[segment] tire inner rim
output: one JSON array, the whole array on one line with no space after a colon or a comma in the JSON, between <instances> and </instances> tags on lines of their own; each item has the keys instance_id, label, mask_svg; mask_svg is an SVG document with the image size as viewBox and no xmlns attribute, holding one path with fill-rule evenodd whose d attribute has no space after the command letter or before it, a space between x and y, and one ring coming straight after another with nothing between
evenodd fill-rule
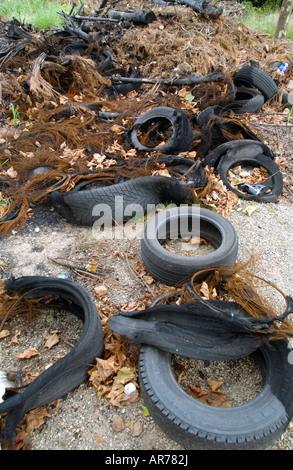
<instances>
[{"instance_id":1,"label":"tire inner rim","mask_svg":"<svg viewBox=\"0 0 293 470\"><path fill-rule=\"evenodd\" d=\"M265 377L260 363L260 359L255 353L242 358L226 361L207 361L191 359L180 356L173 356L171 365L173 373L179 385L183 390L194 398L210 406L227 407L235 407L247 403L257 397L263 388Z\"/></svg>"},{"instance_id":2,"label":"tire inner rim","mask_svg":"<svg viewBox=\"0 0 293 470\"><path fill-rule=\"evenodd\" d=\"M171 216L160 224L158 224L157 231L157 239L162 246L170 240L185 240L194 237L205 241L205 243L209 245L208 253L214 251L220 247L222 243L223 237L221 232L217 226L202 218L192 215L182 215L180 218Z\"/></svg>"},{"instance_id":3,"label":"tire inner rim","mask_svg":"<svg viewBox=\"0 0 293 470\"><path fill-rule=\"evenodd\" d=\"M145 146L150 148L157 147L161 147L174 136L176 131L171 122L168 118L164 117L160 117L156 118L150 118L148 121L141 125L137 133L137 137L140 143Z\"/></svg>"}]
</instances>

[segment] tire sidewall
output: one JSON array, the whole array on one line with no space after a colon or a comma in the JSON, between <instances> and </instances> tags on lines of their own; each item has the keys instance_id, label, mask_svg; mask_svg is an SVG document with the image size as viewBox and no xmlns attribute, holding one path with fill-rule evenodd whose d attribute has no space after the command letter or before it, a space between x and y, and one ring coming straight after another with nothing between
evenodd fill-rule
<instances>
[{"instance_id":1,"label":"tire sidewall","mask_svg":"<svg viewBox=\"0 0 293 470\"><path fill-rule=\"evenodd\" d=\"M162 106L151 109L147 111L137 119L130 132L130 138L131 142L136 149L142 151L153 151L158 150L166 152L179 151L185 151L190 147L192 140L192 130L190 121L186 114L182 110ZM173 128L172 135L170 138L165 144L153 147L142 144L139 139L137 133L138 130L149 121L153 119L164 119L170 122Z\"/></svg>"},{"instance_id":2,"label":"tire sidewall","mask_svg":"<svg viewBox=\"0 0 293 470\"><path fill-rule=\"evenodd\" d=\"M276 341L272 344L261 346L257 352L258 357L262 359L262 366L265 370L266 376L263 388L259 395L254 399L242 405L230 408L217 408L202 403L194 399L183 390L177 382L172 371L171 362L171 354L150 346L143 346L140 353L139 372L142 395L152 416L167 434L184 447L188 449L265 449L274 442L282 434L292 417L293 367L288 361L288 349L286 341Z\"/></svg>"},{"instance_id":3,"label":"tire sidewall","mask_svg":"<svg viewBox=\"0 0 293 470\"><path fill-rule=\"evenodd\" d=\"M238 249L238 237L234 228L230 222L221 215L210 210L198 207L182 206L165 210L156 214L147 223L142 234L141 245L141 252L143 263L150 273L160 280L168 284L176 283L187 280L196 272L209 268L222 266L234 262L236 258ZM196 235L200 236L201 231L199 229L204 221L214 232L209 240L209 234L204 234L210 243L217 241L217 246L214 252L201 256L184 256L170 252L162 246L158 238L161 229L163 229L169 221L178 222L177 228L181 220L187 220L188 217L195 221Z\"/></svg>"},{"instance_id":4,"label":"tire sidewall","mask_svg":"<svg viewBox=\"0 0 293 470\"><path fill-rule=\"evenodd\" d=\"M223 157L217 168L217 170L223 182L227 188L235 193L243 199L250 200L269 201L274 199L281 193L283 185L283 178L279 168L277 164L272 160L268 158L265 155L261 154L254 157L242 157L238 158L230 157ZM244 163L252 165L256 167L262 167L266 169L273 180L274 185L271 192L267 195L249 195L241 192L231 185L228 178L228 173L231 168L238 165L244 164Z\"/></svg>"}]
</instances>

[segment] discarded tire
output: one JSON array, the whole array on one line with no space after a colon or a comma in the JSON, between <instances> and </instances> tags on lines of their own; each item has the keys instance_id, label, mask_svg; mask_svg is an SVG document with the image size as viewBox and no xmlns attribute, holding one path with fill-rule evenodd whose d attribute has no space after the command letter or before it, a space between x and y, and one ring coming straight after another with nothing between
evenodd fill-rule
<instances>
[{"instance_id":1,"label":"discarded tire","mask_svg":"<svg viewBox=\"0 0 293 470\"><path fill-rule=\"evenodd\" d=\"M282 191L283 187L283 179L282 174L277 164L272 160L261 154L253 157L247 156L226 156L221 159L217 167L217 171L226 187L243 199L248 200L256 200L262 202L269 202L278 203L278 197ZM269 177L261 184L254 184L250 185L245 183L235 186L231 184L228 174L235 167L241 165L252 167L261 167L268 171Z\"/></svg>"},{"instance_id":2,"label":"discarded tire","mask_svg":"<svg viewBox=\"0 0 293 470\"><path fill-rule=\"evenodd\" d=\"M180 157L176 155L160 155L157 157L152 157L142 158L137 161L135 168L138 166L142 167L149 164L156 163L165 165L171 175L175 178L182 184L187 187L198 188L203 188L207 183L207 179L205 171L200 161L196 162L190 158Z\"/></svg>"},{"instance_id":3,"label":"discarded tire","mask_svg":"<svg viewBox=\"0 0 293 470\"><path fill-rule=\"evenodd\" d=\"M270 148L265 144L259 141L248 139L239 139L226 142L218 146L207 155L203 162L203 166L207 165L216 169L223 156L244 157L248 156L251 157L255 157L258 155L263 155L273 160L274 156Z\"/></svg>"},{"instance_id":4,"label":"discarded tire","mask_svg":"<svg viewBox=\"0 0 293 470\"><path fill-rule=\"evenodd\" d=\"M259 141L259 139L255 133L247 126L243 123L239 123L238 121L228 114L229 106L233 107L233 101L231 104L224 108L220 106L212 106L208 107L197 116L196 120L196 124L199 128L199 132L197 136L194 133L194 141L199 140L197 144L193 143L193 148L195 148L199 157L207 155L211 149L226 143L230 136L240 137L241 135L242 140L250 140ZM261 96L262 102L263 100L262 94ZM240 108L243 104L245 103L241 103ZM236 103L235 107L239 106Z\"/></svg>"},{"instance_id":5,"label":"discarded tire","mask_svg":"<svg viewBox=\"0 0 293 470\"><path fill-rule=\"evenodd\" d=\"M259 333L248 331L251 323L251 316L246 312L235 302L221 301L212 300L205 303L196 301L185 303L181 305L160 305L137 311L121 312L117 315L112 315L109 321L109 326L111 330L134 342L154 346L158 349L186 357L207 361L216 360L228 360L240 358L253 352L263 343ZM209 306L215 307L213 311Z\"/></svg>"},{"instance_id":6,"label":"discarded tire","mask_svg":"<svg viewBox=\"0 0 293 470\"><path fill-rule=\"evenodd\" d=\"M278 92L278 88L274 80L267 74L262 70L256 67L252 66L245 66L239 70L234 77L234 82L237 87L243 85L249 87L254 87L260 91L264 96L266 101L273 97Z\"/></svg>"},{"instance_id":7,"label":"discarded tire","mask_svg":"<svg viewBox=\"0 0 293 470\"><path fill-rule=\"evenodd\" d=\"M140 351L139 368L139 379L142 396L151 415L164 432L186 449L217 450L255 450L266 449L271 445L282 435L292 418L293 412L293 365L288 362L288 342L283 340L271 342L260 347L253 355L264 375L264 385L258 396L252 400L240 406L225 408L214 407L203 403L193 398L184 391L176 381L171 364L172 354L150 346L143 346Z\"/></svg>"},{"instance_id":8,"label":"discarded tire","mask_svg":"<svg viewBox=\"0 0 293 470\"><path fill-rule=\"evenodd\" d=\"M90 294L84 287L73 281L40 276L30 276L6 281L6 292L18 292L22 295L33 298L39 298L50 295L57 296L61 300L52 303L60 308L72 312L83 321L84 325L80 338L68 354L56 362L41 374L23 390L0 403L0 414L9 413L6 419L4 429L1 436L2 441L13 443L16 433L16 427L26 412L32 409L49 403L62 396L82 383L88 376L88 369L96 357L101 357L104 349L104 342L101 321L94 302Z\"/></svg>"},{"instance_id":9,"label":"discarded tire","mask_svg":"<svg viewBox=\"0 0 293 470\"><path fill-rule=\"evenodd\" d=\"M193 274L207 268L223 266L232 263L236 260L238 249L238 238L235 230L231 223L221 215L207 209L191 206L181 206L177 208L171 208L158 213L151 217L145 226L142 236L141 243L141 255L144 266L154 278L163 282L168 285L182 284L190 279ZM202 256L183 256L169 251L162 246L164 242L168 239L192 237L197 236L205 240L215 248L215 251Z\"/></svg>"},{"instance_id":10,"label":"discarded tire","mask_svg":"<svg viewBox=\"0 0 293 470\"><path fill-rule=\"evenodd\" d=\"M111 225L115 222L121 224L132 217L133 213L139 207L145 214L149 205L167 202L178 204L183 203L190 198L188 191L174 178L159 176L146 176L148 177L137 178L121 183L94 189L84 189L79 191L77 186L74 190L64 193L56 191L51 194L51 202L56 211L68 221L75 224L84 225L92 225L101 217L103 217L105 225Z\"/></svg>"},{"instance_id":11,"label":"discarded tire","mask_svg":"<svg viewBox=\"0 0 293 470\"><path fill-rule=\"evenodd\" d=\"M127 134L132 144L137 150L144 151L150 151L159 150L163 152L181 152L189 150L192 140L192 130L190 121L186 114L181 110L163 106L150 109L139 117ZM139 135L143 135L144 133L147 134L145 144ZM158 135L160 140L162 139L162 133L166 137L163 143L158 142Z\"/></svg>"},{"instance_id":12,"label":"discarded tire","mask_svg":"<svg viewBox=\"0 0 293 470\"><path fill-rule=\"evenodd\" d=\"M254 113L258 112L263 105L265 101L263 94L259 91L255 89L241 86L237 88L235 99L232 103L225 106L225 110L232 110L235 114Z\"/></svg>"}]
</instances>

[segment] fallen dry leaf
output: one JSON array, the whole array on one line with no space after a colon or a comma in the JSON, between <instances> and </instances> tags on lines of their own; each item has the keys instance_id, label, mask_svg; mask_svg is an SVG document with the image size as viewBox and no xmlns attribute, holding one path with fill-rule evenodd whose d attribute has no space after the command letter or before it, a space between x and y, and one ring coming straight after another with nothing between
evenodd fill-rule
<instances>
[{"instance_id":1,"label":"fallen dry leaf","mask_svg":"<svg viewBox=\"0 0 293 470\"><path fill-rule=\"evenodd\" d=\"M44 407L40 407L42 408L37 408L30 411L26 414L24 419L26 427L26 431L29 436L32 436L34 430L40 428L44 423L44 419L47 417L51 417L51 416Z\"/></svg>"},{"instance_id":2,"label":"fallen dry leaf","mask_svg":"<svg viewBox=\"0 0 293 470\"><path fill-rule=\"evenodd\" d=\"M210 386L211 390L207 391L197 387L190 385L189 388L188 393L196 399L202 402L211 406L220 407L231 407L230 403L228 402L225 394L218 390L218 389L223 383L219 381L207 380L208 385Z\"/></svg>"},{"instance_id":3,"label":"fallen dry leaf","mask_svg":"<svg viewBox=\"0 0 293 470\"><path fill-rule=\"evenodd\" d=\"M10 335L10 331L8 330L3 330L1 331L0 332L0 339L2 339Z\"/></svg>"},{"instance_id":4,"label":"fallen dry leaf","mask_svg":"<svg viewBox=\"0 0 293 470\"><path fill-rule=\"evenodd\" d=\"M18 174L14 169L13 167L10 167L6 172L8 176L12 178L16 178L18 175Z\"/></svg>"},{"instance_id":5,"label":"fallen dry leaf","mask_svg":"<svg viewBox=\"0 0 293 470\"><path fill-rule=\"evenodd\" d=\"M35 348L30 348L26 350L23 352L18 354L16 353L15 352L14 356L20 359L29 359L40 354L39 353Z\"/></svg>"},{"instance_id":6,"label":"fallen dry leaf","mask_svg":"<svg viewBox=\"0 0 293 470\"><path fill-rule=\"evenodd\" d=\"M115 356L112 356L108 359L96 358L96 370L101 381L107 379L117 372L118 368L117 361Z\"/></svg>"},{"instance_id":7,"label":"fallen dry leaf","mask_svg":"<svg viewBox=\"0 0 293 470\"><path fill-rule=\"evenodd\" d=\"M209 380L207 380L207 382L212 391L215 391L223 385L223 382L219 381Z\"/></svg>"},{"instance_id":8,"label":"fallen dry leaf","mask_svg":"<svg viewBox=\"0 0 293 470\"><path fill-rule=\"evenodd\" d=\"M12 345L13 344L17 344L19 343L18 338L19 334L20 336L20 331L18 330L17 329L14 333L12 338L9 344L8 343L8 347Z\"/></svg>"},{"instance_id":9,"label":"fallen dry leaf","mask_svg":"<svg viewBox=\"0 0 293 470\"><path fill-rule=\"evenodd\" d=\"M99 285L99 286L94 287L95 294L99 297L102 297L106 295L107 293L107 287L103 285Z\"/></svg>"},{"instance_id":10,"label":"fallen dry leaf","mask_svg":"<svg viewBox=\"0 0 293 470\"><path fill-rule=\"evenodd\" d=\"M126 367L122 367L114 378L115 383L118 384L122 384L124 385L132 380L136 375L136 369L134 368Z\"/></svg>"},{"instance_id":11,"label":"fallen dry leaf","mask_svg":"<svg viewBox=\"0 0 293 470\"><path fill-rule=\"evenodd\" d=\"M54 333L46 340L45 347L46 348L50 349L54 346L59 343L60 339L58 335L59 334Z\"/></svg>"},{"instance_id":12,"label":"fallen dry leaf","mask_svg":"<svg viewBox=\"0 0 293 470\"><path fill-rule=\"evenodd\" d=\"M125 427L124 421L120 415L115 414L114 416L113 414L112 425L112 426L115 432L121 432Z\"/></svg>"},{"instance_id":13,"label":"fallen dry leaf","mask_svg":"<svg viewBox=\"0 0 293 470\"><path fill-rule=\"evenodd\" d=\"M203 295L203 296L205 299L209 299L210 298L210 294L208 284L205 282L203 282L201 286L200 291Z\"/></svg>"},{"instance_id":14,"label":"fallen dry leaf","mask_svg":"<svg viewBox=\"0 0 293 470\"><path fill-rule=\"evenodd\" d=\"M130 430L132 437L137 437L142 433L143 429L143 425L141 421L137 419L133 418L130 424Z\"/></svg>"},{"instance_id":15,"label":"fallen dry leaf","mask_svg":"<svg viewBox=\"0 0 293 470\"><path fill-rule=\"evenodd\" d=\"M206 397L208 394L208 392L201 389L197 387L190 385L189 387L191 394L192 395L196 397L194 398L198 398L197 399L202 397Z\"/></svg>"},{"instance_id":16,"label":"fallen dry leaf","mask_svg":"<svg viewBox=\"0 0 293 470\"><path fill-rule=\"evenodd\" d=\"M143 280L149 285L153 283L154 281L153 277L148 275L144 275L146 276L143 276Z\"/></svg>"},{"instance_id":17,"label":"fallen dry leaf","mask_svg":"<svg viewBox=\"0 0 293 470\"><path fill-rule=\"evenodd\" d=\"M188 243L192 244L207 245L208 245L208 242L204 239L200 237L196 236L191 237L188 241Z\"/></svg>"}]
</instances>

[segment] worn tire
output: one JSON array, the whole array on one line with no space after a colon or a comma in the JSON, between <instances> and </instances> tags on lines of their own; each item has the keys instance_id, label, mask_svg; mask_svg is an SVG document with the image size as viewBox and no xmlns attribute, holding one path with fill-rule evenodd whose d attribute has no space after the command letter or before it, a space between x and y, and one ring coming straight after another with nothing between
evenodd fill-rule
<instances>
[{"instance_id":1,"label":"worn tire","mask_svg":"<svg viewBox=\"0 0 293 470\"><path fill-rule=\"evenodd\" d=\"M263 105L265 101L263 94L259 91L255 89L241 86L242 87L237 87L237 89L234 101L226 106L225 105L225 110L232 110L236 114L257 113Z\"/></svg>"},{"instance_id":2,"label":"worn tire","mask_svg":"<svg viewBox=\"0 0 293 470\"><path fill-rule=\"evenodd\" d=\"M26 413L30 410L47 404L61 397L87 379L89 367L97 357L102 357L104 349L104 343L102 325L95 303L88 291L82 286L75 282L56 278L37 276L29 276L6 281L6 292L18 292L22 295L34 298L39 298L51 295L59 297L58 306L73 313L82 320L84 324L81 336L69 353L42 373L22 391L13 395L0 403L0 414L9 413L6 419L4 429L1 436L1 441L13 443L16 433L16 427ZM55 300L52 305L56 305Z\"/></svg>"},{"instance_id":3,"label":"worn tire","mask_svg":"<svg viewBox=\"0 0 293 470\"><path fill-rule=\"evenodd\" d=\"M156 214L148 220L143 232L141 242L141 255L144 266L154 278L163 282L168 285L178 285L190 279L192 275L204 269L223 266L232 263L236 260L238 249L238 237L234 228L230 222L219 214L210 210L202 208L190 206L179 206L181 207L168 209ZM194 234L202 237L216 248L214 252L201 256L194 256L188 257L170 252L161 245L168 237L191 236ZM191 224L194 224L196 234L192 232ZM183 230L187 227L187 232Z\"/></svg>"},{"instance_id":4,"label":"worn tire","mask_svg":"<svg viewBox=\"0 0 293 470\"><path fill-rule=\"evenodd\" d=\"M278 197L282 191L283 187L283 179L282 174L277 164L273 160L262 154L251 157L249 156L223 156L217 167L217 171L226 187L243 199L248 200L256 200L262 202L278 202ZM269 192L257 195L243 193L230 183L228 175L229 172L232 168L243 164L245 164L256 167L262 167L266 169L272 182L272 187Z\"/></svg>"},{"instance_id":5,"label":"worn tire","mask_svg":"<svg viewBox=\"0 0 293 470\"><path fill-rule=\"evenodd\" d=\"M263 388L257 397L243 405L229 408L220 408L211 406L194 399L183 390L177 382L173 373L171 365L172 354L150 346L143 346L140 351L139 366L139 382L143 399L151 415L164 432L186 449L211 450L255 450L266 449L276 441L285 430L293 415L293 365L288 362L288 346L287 341L274 341L260 347L253 355L257 360L265 377Z\"/></svg>"},{"instance_id":6,"label":"worn tire","mask_svg":"<svg viewBox=\"0 0 293 470\"><path fill-rule=\"evenodd\" d=\"M271 159L274 159L274 156L270 148L265 144L259 141L254 140L250 139L239 139L226 142L218 146L207 155L203 162L203 166L208 166L216 168L223 157L227 155L235 157L255 157L261 154Z\"/></svg>"},{"instance_id":7,"label":"worn tire","mask_svg":"<svg viewBox=\"0 0 293 470\"><path fill-rule=\"evenodd\" d=\"M158 150L164 152L182 152L188 150L192 142L192 137L193 135L190 121L187 115L182 110L161 106L163 107L158 107L148 110L137 119L132 127L127 134L132 144L137 150L144 151L153 151ZM165 144L159 145L149 146L140 142L138 135L139 131L148 125L151 125L157 122L161 123L165 122L172 126L172 134Z\"/></svg>"},{"instance_id":8,"label":"worn tire","mask_svg":"<svg viewBox=\"0 0 293 470\"><path fill-rule=\"evenodd\" d=\"M234 82L237 87L243 85L249 87L253 87L259 90L263 95L266 101L270 99L277 94L278 88L275 82L267 73L260 69L256 67L252 66L244 66L238 71L234 77Z\"/></svg>"},{"instance_id":9,"label":"worn tire","mask_svg":"<svg viewBox=\"0 0 293 470\"><path fill-rule=\"evenodd\" d=\"M65 218L68 222L80 225L93 225L99 218L101 212L104 212L106 225L111 225L114 219L117 224L121 224L133 216L129 213L125 215L125 208L136 210L135 206L140 206L146 213L148 205L167 202L182 203L190 199L189 192L174 178L159 176L147 176L112 185L93 189L73 190L66 193L61 193L57 191L51 193L51 203L58 213ZM123 198L119 200L115 198Z\"/></svg>"}]
</instances>

